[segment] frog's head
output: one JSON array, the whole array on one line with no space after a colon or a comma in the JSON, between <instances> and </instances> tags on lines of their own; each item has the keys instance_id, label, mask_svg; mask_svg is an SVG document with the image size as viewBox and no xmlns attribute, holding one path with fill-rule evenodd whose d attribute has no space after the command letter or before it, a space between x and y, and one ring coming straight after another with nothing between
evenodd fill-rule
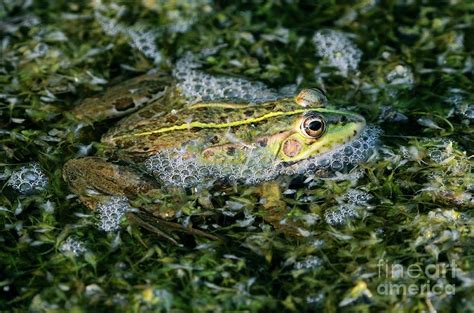
<instances>
[{"instance_id":1,"label":"frog's head","mask_svg":"<svg viewBox=\"0 0 474 313\"><path fill-rule=\"evenodd\" d=\"M343 111L324 108L314 108L302 113L294 118L291 129L274 135L269 137L268 141L273 153L280 161L292 163L318 156L334 150L340 146L345 145L358 138L361 133L365 128L365 119L361 116L354 113Z\"/></svg>"},{"instance_id":2,"label":"frog's head","mask_svg":"<svg viewBox=\"0 0 474 313\"><path fill-rule=\"evenodd\" d=\"M250 131L254 135L239 136L250 138L257 146L261 147L272 156L274 162L278 163L293 164L316 157L335 150L340 147L350 143L358 138L365 128L366 123L363 117L355 113L327 108L325 107L326 99L323 93L316 89L304 89L293 99L285 99L273 103L272 110L256 117L251 117L247 121L253 125L254 129ZM205 154L213 159L226 150L245 150L245 144L239 143L220 145L206 149Z\"/></svg>"}]
</instances>

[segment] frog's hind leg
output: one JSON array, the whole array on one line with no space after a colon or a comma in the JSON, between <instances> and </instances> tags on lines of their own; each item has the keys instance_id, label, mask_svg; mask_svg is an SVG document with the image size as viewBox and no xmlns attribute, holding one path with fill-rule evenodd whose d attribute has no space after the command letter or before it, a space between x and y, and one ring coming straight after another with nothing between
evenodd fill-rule
<instances>
[{"instance_id":1,"label":"frog's hind leg","mask_svg":"<svg viewBox=\"0 0 474 313\"><path fill-rule=\"evenodd\" d=\"M128 215L129 220L138 225L157 235L166 239L175 244L178 244L177 239L170 236L167 232L173 232L173 231L187 234L197 236L204 237L213 240L222 240L222 238L213 235L198 229L185 227L183 225L176 223L159 219L152 215L145 212L140 212L136 213L132 213Z\"/></svg>"},{"instance_id":2,"label":"frog's hind leg","mask_svg":"<svg viewBox=\"0 0 474 313\"><path fill-rule=\"evenodd\" d=\"M86 157L69 161L64 165L63 174L64 179L74 193L78 195L81 202L94 211L102 204L111 202L114 197L126 197L127 202L132 203L142 195L149 196L161 192L159 186L156 182L145 175L128 167L112 163L98 157ZM177 232L200 236L215 240L217 237L197 229L186 227L180 224L165 220L151 212L159 211L158 204L151 203L133 212L128 213L129 220L150 231L176 244L178 239L167 233Z\"/></svg>"},{"instance_id":3,"label":"frog's hind leg","mask_svg":"<svg viewBox=\"0 0 474 313\"><path fill-rule=\"evenodd\" d=\"M63 177L72 192L78 195L81 201L92 210L96 209L98 205L108 198L115 196L123 196L132 199L151 190L160 188L154 181L141 173L128 167L109 162L102 158L98 157L85 157L83 158L69 160L64 166L63 171Z\"/></svg>"}]
</instances>

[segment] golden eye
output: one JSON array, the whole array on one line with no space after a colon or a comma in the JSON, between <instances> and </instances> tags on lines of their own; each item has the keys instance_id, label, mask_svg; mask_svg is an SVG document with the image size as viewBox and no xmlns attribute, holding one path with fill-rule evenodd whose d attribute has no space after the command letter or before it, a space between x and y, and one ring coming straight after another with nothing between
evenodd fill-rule
<instances>
[{"instance_id":1,"label":"golden eye","mask_svg":"<svg viewBox=\"0 0 474 313\"><path fill-rule=\"evenodd\" d=\"M320 116L318 115L319 116L314 116L308 117L305 119L301 125L301 129L304 136L308 138L316 139L319 138L325 133L326 129L326 123L324 119Z\"/></svg>"}]
</instances>

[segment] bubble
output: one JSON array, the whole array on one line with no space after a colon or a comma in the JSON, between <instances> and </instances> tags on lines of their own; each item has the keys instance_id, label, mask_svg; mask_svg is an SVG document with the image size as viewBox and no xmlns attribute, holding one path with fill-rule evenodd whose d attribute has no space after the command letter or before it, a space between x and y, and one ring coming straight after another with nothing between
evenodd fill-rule
<instances>
[{"instance_id":1,"label":"bubble","mask_svg":"<svg viewBox=\"0 0 474 313\"><path fill-rule=\"evenodd\" d=\"M10 186L14 189L23 194L27 194L35 192L42 190L46 187L48 183L48 179L41 169L37 163L33 163L30 165L22 167L13 173L7 183Z\"/></svg>"},{"instance_id":2,"label":"bubble","mask_svg":"<svg viewBox=\"0 0 474 313\"><path fill-rule=\"evenodd\" d=\"M445 154L439 149L430 149L428 152L428 154L431 159L432 160L437 163L441 163L445 158Z\"/></svg>"},{"instance_id":3,"label":"bubble","mask_svg":"<svg viewBox=\"0 0 474 313\"><path fill-rule=\"evenodd\" d=\"M330 160L326 158L327 159L323 159L318 162L319 167L327 167L329 166L331 162Z\"/></svg>"},{"instance_id":4,"label":"bubble","mask_svg":"<svg viewBox=\"0 0 474 313\"><path fill-rule=\"evenodd\" d=\"M343 151L346 156L351 156L354 152L352 147L350 146L346 146Z\"/></svg>"},{"instance_id":5,"label":"bubble","mask_svg":"<svg viewBox=\"0 0 474 313\"><path fill-rule=\"evenodd\" d=\"M343 163L337 160L333 161L331 164L331 168L334 170L339 170L343 168Z\"/></svg>"},{"instance_id":6,"label":"bubble","mask_svg":"<svg viewBox=\"0 0 474 313\"><path fill-rule=\"evenodd\" d=\"M343 76L347 76L349 72L356 71L362 56L362 52L355 46L349 38L348 35L342 32L328 29L324 29L316 32L313 37L313 42L318 56L323 57L328 64L338 69Z\"/></svg>"}]
</instances>

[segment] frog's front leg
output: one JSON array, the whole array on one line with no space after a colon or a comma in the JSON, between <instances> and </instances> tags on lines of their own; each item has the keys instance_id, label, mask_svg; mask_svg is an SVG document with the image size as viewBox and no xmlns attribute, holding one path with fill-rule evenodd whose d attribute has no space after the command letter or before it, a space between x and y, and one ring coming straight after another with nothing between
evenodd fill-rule
<instances>
[{"instance_id":1,"label":"frog's front leg","mask_svg":"<svg viewBox=\"0 0 474 313\"><path fill-rule=\"evenodd\" d=\"M285 216L288 212L288 210L285 202L282 198L281 188L278 182L272 181L274 182L267 182L263 183L258 187L258 191L261 197L262 208L264 208L263 217L264 220L272 225L276 230L292 236L299 236L300 234L298 231L297 226L291 221L285 219Z\"/></svg>"}]
</instances>

